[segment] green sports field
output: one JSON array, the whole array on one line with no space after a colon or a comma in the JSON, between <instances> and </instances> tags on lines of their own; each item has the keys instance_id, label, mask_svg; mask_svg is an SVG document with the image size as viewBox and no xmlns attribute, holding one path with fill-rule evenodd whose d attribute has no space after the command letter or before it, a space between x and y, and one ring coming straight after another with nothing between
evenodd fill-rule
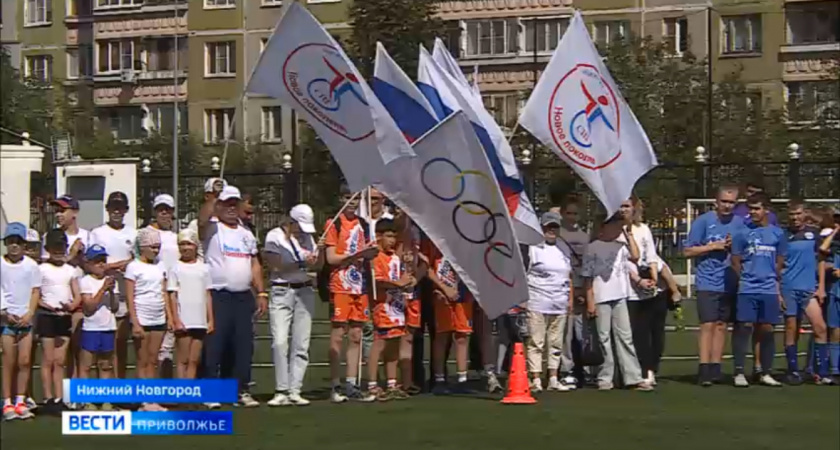
<instances>
[{"instance_id":1,"label":"green sports field","mask_svg":"<svg viewBox=\"0 0 840 450\"><path fill-rule=\"evenodd\" d=\"M545 448L670 449L840 449L840 388L811 386L772 388L755 386L740 391L727 385L704 389L693 384L694 361L671 360L664 363L657 392L647 393L624 391L601 392L591 389L568 393L542 394L534 406L505 406L498 403L499 397L480 395L468 397L434 397L427 394L404 401L381 404L355 404L333 405L326 401L327 371L320 363L326 362L326 322L318 321L313 328L312 360L316 363L307 376L308 397L315 400L311 406L298 408L236 410L234 417L235 436L205 437L176 436L160 437L107 437L61 436L60 418L39 417L31 421L2 423L0 438L3 449L50 450L85 450L95 446L102 449L145 450L170 446L179 449L314 449L373 450L384 446L400 449ZM259 324L254 391L261 401L269 399L272 389L270 340L266 340L267 324ZM693 331L669 332L666 353L670 356L689 356L695 352ZM687 322L695 321L690 302L686 307ZM777 347L781 347L781 335L777 335ZM318 317L325 317L320 304ZM777 370L784 364L778 359Z\"/></svg>"}]
</instances>

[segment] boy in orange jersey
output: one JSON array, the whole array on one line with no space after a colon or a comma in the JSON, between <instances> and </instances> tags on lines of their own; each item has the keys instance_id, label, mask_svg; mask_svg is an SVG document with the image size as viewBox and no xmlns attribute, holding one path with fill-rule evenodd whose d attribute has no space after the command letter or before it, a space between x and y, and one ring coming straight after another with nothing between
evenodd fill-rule
<instances>
[{"instance_id":1,"label":"boy in orange jersey","mask_svg":"<svg viewBox=\"0 0 840 450\"><path fill-rule=\"evenodd\" d=\"M457 393L471 393L466 386L467 377L469 337L472 333L473 297L461 283L452 265L430 241L424 244L431 266L426 274L434 287L432 298L436 324L436 334L432 351L433 369L435 379L434 394L441 395L449 393L446 383L445 373L446 355L451 339L455 342L457 381L453 391Z\"/></svg>"},{"instance_id":2,"label":"boy in orange jersey","mask_svg":"<svg viewBox=\"0 0 840 450\"><path fill-rule=\"evenodd\" d=\"M421 302L419 292L416 288L403 292L406 304L406 332L401 339L400 348L400 368L402 376L402 389L410 395L418 395L423 390L414 383L413 374L413 355L414 338L416 334L421 332ZM414 277L418 283L428 272L428 261L420 251L420 231L403 210L396 209L394 220L398 231L397 246L397 251L401 256L406 272Z\"/></svg>"},{"instance_id":3,"label":"boy in orange jersey","mask_svg":"<svg viewBox=\"0 0 840 450\"><path fill-rule=\"evenodd\" d=\"M326 262L330 268L329 290L332 326L330 340L330 364L332 383L331 401L339 404L348 400L370 401L358 387L357 382L363 325L369 320L368 290L369 262L379 253L376 244L368 245L369 230L366 222L356 215L359 203L346 186L342 186L341 193L343 203L347 205L334 223L328 222L325 227ZM349 338L346 354L346 382L345 389L341 390L340 377L340 355L345 334Z\"/></svg>"},{"instance_id":4,"label":"boy in orange jersey","mask_svg":"<svg viewBox=\"0 0 840 450\"><path fill-rule=\"evenodd\" d=\"M416 283L415 277L406 271L401 257L396 250L398 233L394 221L387 219L379 219L376 226L376 234L380 252L373 261L373 270L375 277L377 294L374 300L373 319L375 338L368 360L368 395L382 401L408 399L407 393L397 387L397 368L400 357L401 340L406 331L405 322L406 301L405 294L413 290ZM382 390L377 384L378 364L381 356L383 356L387 381L387 390Z\"/></svg>"}]
</instances>

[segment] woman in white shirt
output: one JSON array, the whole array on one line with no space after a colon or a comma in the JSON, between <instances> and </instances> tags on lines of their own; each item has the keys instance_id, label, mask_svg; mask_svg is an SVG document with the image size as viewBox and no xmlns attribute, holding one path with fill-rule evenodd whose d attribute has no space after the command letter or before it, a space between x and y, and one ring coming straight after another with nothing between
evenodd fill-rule
<instances>
[{"instance_id":1,"label":"woman in white shirt","mask_svg":"<svg viewBox=\"0 0 840 450\"><path fill-rule=\"evenodd\" d=\"M137 378L156 378L158 355L164 334L171 327L170 308L166 300L165 273L163 264L155 262L161 246L160 234L155 230L148 227L138 231L138 241L140 257L127 266L125 274L126 297L131 321L137 360ZM161 411L165 409L156 404L144 404L143 411Z\"/></svg>"},{"instance_id":2,"label":"woman in white shirt","mask_svg":"<svg viewBox=\"0 0 840 450\"><path fill-rule=\"evenodd\" d=\"M197 232L188 228L181 231L178 235L181 258L168 272L167 282L176 341L176 377L191 379L196 378L197 369L200 362L204 339L206 335L213 332L214 324L212 305L210 294L211 283L209 266L198 258L199 239Z\"/></svg>"},{"instance_id":3,"label":"woman in white shirt","mask_svg":"<svg viewBox=\"0 0 840 450\"><path fill-rule=\"evenodd\" d=\"M527 308L529 336L527 341L528 369L531 375L531 389L535 392L542 391L542 380L543 355L547 350L549 379L547 390L552 391L567 391L571 389L558 381L558 371L563 348L567 316L571 306L572 278L572 262L570 257L571 249L563 241L557 242L562 219L558 213L548 212L541 216L541 224L545 239L544 243L528 247L527 255L523 254L526 262L529 297Z\"/></svg>"}]
</instances>

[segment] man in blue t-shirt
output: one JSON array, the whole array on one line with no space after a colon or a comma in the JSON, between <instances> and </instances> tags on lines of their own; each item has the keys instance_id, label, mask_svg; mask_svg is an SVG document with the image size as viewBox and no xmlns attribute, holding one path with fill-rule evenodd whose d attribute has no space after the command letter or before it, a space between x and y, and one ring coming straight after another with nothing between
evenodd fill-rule
<instances>
[{"instance_id":1,"label":"man in blue t-shirt","mask_svg":"<svg viewBox=\"0 0 840 450\"><path fill-rule=\"evenodd\" d=\"M764 194L757 194L748 198L747 202L750 212L751 224L732 238L732 268L740 277L736 306L736 323L733 341L733 350L736 387L748 387L749 384L744 374L744 368L749 339L755 325L757 332L757 340L760 344L759 362L764 372L758 375L760 383L769 386L782 386L771 375L774 353L773 326L780 322L780 312L785 306L780 287L780 280L787 250L787 240L784 232L778 227L768 223L768 210L769 200Z\"/></svg>"},{"instance_id":2,"label":"man in blue t-shirt","mask_svg":"<svg viewBox=\"0 0 840 450\"><path fill-rule=\"evenodd\" d=\"M746 184L744 197L748 198L753 195L766 193L762 183L755 181L751 181ZM746 224L751 222L748 204L746 202L736 204L734 209L733 214L742 218ZM774 212L768 211L767 216L769 225L778 225L777 218Z\"/></svg>"},{"instance_id":3,"label":"man in blue t-shirt","mask_svg":"<svg viewBox=\"0 0 840 450\"><path fill-rule=\"evenodd\" d=\"M785 265L782 274L781 290L785 301L785 352L788 369L786 380L788 384L797 385L803 383L798 368L797 339L803 313L807 316L812 328L814 337L815 371L819 384L831 384L828 371L827 329L820 305L826 300L824 277L818 277L818 258L820 242L818 228L805 224L805 212L804 203L792 200L788 205L788 226L787 231L788 251L785 257Z\"/></svg>"},{"instance_id":4,"label":"man in blue t-shirt","mask_svg":"<svg viewBox=\"0 0 840 450\"><path fill-rule=\"evenodd\" d=\"M697 293L697 305L700 324L698 382L705 387L720 380L722 375L721 362L725 342L726 324L732 320L737 278L730 265L730 250L733 236L737 235L744 227L743 219L733 214L733 208L737 200L738 188L726 185L718 190L714 210L701 215L693 222L685 246L684 253L687 258L696 258L695 282Z\"/></svg>"}]
</instances>

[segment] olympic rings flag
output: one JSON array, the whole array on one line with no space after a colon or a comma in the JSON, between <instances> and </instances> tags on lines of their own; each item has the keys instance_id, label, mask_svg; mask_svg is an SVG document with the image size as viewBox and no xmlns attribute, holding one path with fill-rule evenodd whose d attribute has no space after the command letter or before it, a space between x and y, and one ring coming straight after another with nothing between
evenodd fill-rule
<instances>
[{"instance_id":1,"label":"olympic rings flag","mask_svg":"<svg viewBox=\"0 0 840 450\"><path fill-rule=\"evenodd\" d=\"M312 126L331 152L352 189L359 191L380 180L385 163L400 157L413 155L413 151L390 116L340 46L311 14L297 2L288 2L283 14L259 59L246 89L246 93L270 96L279 100L285 105L292 108Z\"/></svg>"},{"instance_id":2,"label":"olympic rings flag","mask_svg":"<svg viewBox=\"0 0 840 450\"><path fill-rule=\"evenodd\" d=\"M622 96L592 41L579 12L575 12L574 17L521 113L519 124L552 150L580 176L604 205L609 215L617 211L621 203L629 197L635 184L644 174L657 165L657 160L647 135Z\"/></svg>"},{"instance_id":3,"label":"olympic rings flag","mask_svg":"<svg viewBox=\"0 0 840 450\"><path fill-rule=\"evenodd\" d=\"M512 306L526 300L528 295L524 267L513 229L513 223L503 196L488 159L468 120L463 112L456 112L445 119L432 130L414 143L415 157L400 158L389 163L381 188L429 237L452 264L460 278L475 297L489 317L494 318L502 314Z\"/></svg>"}]
</instances>

